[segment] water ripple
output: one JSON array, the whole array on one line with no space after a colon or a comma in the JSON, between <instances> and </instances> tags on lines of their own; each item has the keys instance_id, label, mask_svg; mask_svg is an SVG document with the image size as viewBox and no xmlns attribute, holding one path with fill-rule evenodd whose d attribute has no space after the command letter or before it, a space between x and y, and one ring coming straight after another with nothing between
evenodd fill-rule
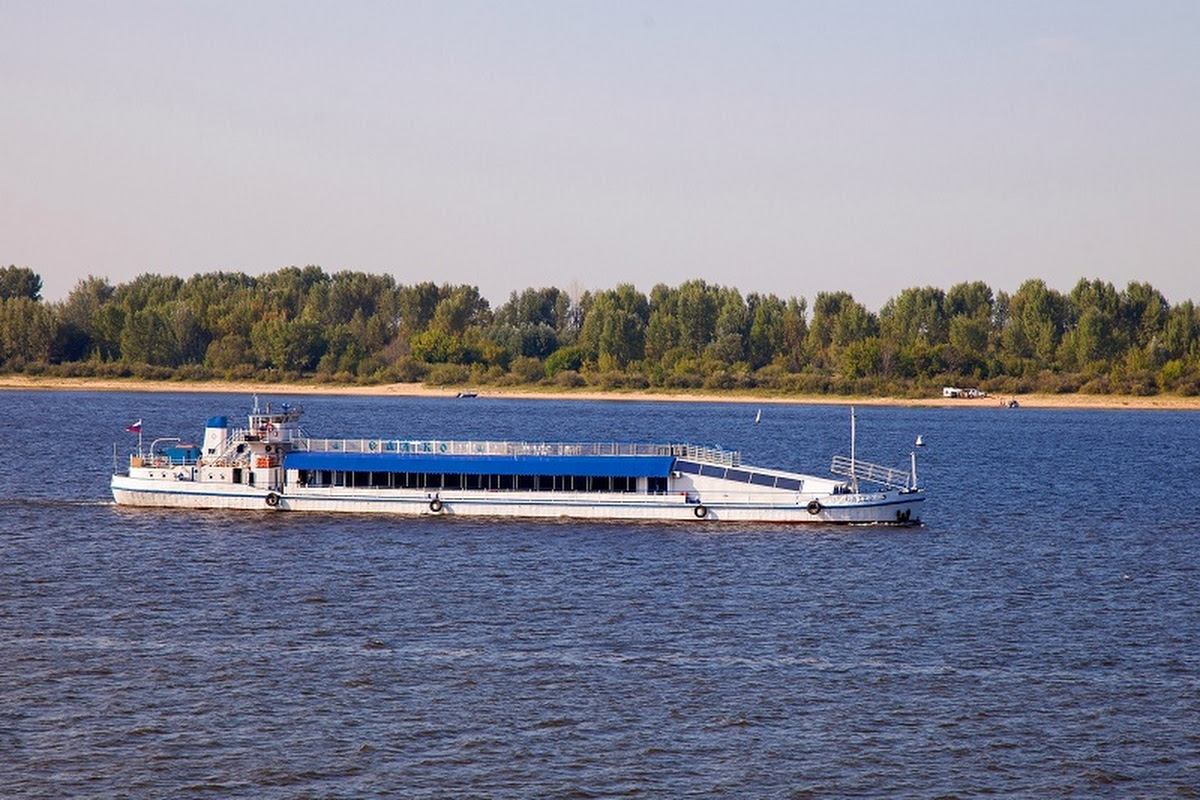
<instances>
[{"instance_id":1,"label":"water ripple","mask_svg":"<svg viewBox=\"0 0 1200 800\"><path fill-rule=\"evenodd\" d=\"M860 413L860 432L903 446L912 431L938 431L921 471L934 487L925 529L905 530L539 523L171 512L114 508L106 497L105 428L118 429L134 403L186 431L214 412L236 412L243 398L186 396L7 394L12 414L56 413L83 441L49 445L5 430L0 459L0 777L12 797L489 797L1194 796L1200 789L1200 676L1193 651L1200 638L1200 548L1192 516L1197 505L1195 415L1096 413L997 414L885 408ZM780 408L774 435L740 423L732 406L699 404L685 415L656 404L479 403L471 405L388 399L388 419L420 421L412 435L584 438L597 429L635 439L723 440L764 462L801 466L828 460L783 430L841 430L840 409ZM344 419L348 433L376 433L381 400L323 399L313 416ZM97 453L98 469L64 484L60 469L81 451ZM1138 504L1138 488L1152 485L1176 502ZM1119 434L1128 445L1119 453L1105 446Z\"/></svg>"}]
</instances>

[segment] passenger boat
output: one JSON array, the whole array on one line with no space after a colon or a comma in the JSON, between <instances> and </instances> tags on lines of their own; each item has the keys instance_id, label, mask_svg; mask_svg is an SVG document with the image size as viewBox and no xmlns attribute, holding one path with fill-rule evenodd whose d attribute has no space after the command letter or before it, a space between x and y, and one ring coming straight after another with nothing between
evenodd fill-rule
<instances>
[{"instance_id":1,"label":"passenger boat","mask_svg":"<svg viewBox=\"0 0 1200 800\"><path fill-rule=\"evenodd\" d=\"M737 451L689 444L592 444L311 437L300 427L301 409L287 404L260 409L256 401L245 428L231 426L224 415L207 419L202 446L185 444L175 437L155 439L145 452L140 444L125 473L114 470L110 488L118 505L210 509L387 513L407 515L795 523L916 524L926 493L917 483L915 454L910 453L910 472L859 461L854 456L854 418L851 414L851 457L834 457L828 478L743 464Z\"/></svg>"}]
</instances>

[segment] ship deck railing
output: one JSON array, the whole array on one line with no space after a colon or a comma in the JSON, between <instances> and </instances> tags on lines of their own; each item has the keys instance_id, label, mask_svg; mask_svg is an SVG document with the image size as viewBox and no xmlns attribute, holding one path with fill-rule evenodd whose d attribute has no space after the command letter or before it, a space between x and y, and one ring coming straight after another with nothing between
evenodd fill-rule
<instances>
[{"instance_id":1,"label":"ship deck railing","mask_svg":"<svg viewBox=\"0 0 1200 800\"><path fill-rule=\"evenodd\" d=\"M861 481L872 483L894 489L909 489L911 476L909 472L843 456L834 456L830 470L831 473Z\"/></svg>"},{"instance_id":2,"label":"ship deck railing","mask_svg":"<svg viewBox=\"0 0 1200 800\"><path fill-rule=\"evenodd\" d=\"M297 437L291 441L298 449L313 452L338 452L366 454L475 455L518 457L516 456L669 456L733 467L740 466L741 460L739 451L715 447L686 444L525 442L517 441L344 439L324 439Z\"/></svg>"}]
</instances>

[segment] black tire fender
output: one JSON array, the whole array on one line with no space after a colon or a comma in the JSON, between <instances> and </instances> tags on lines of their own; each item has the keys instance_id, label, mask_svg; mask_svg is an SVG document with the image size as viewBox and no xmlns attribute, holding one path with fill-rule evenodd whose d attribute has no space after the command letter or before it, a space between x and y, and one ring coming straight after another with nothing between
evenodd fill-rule
<instances>
[{"instance_id":1,"label":"black tire fender","mask_svg":"<svg viewBox=\"0 0 1200 800\"><path fill-rule=\"evenodd\" d=\"M696 518L701 519L705 518L708 514L708 510L706 506L702 505L697 505L694 509L694 514Z\"/></svg>"},{"instance_id":2,"label":"black tire fender","mask_svg":"<svg viewBox=\"0 0 1200 800\"><path fill-rule=\"evenodd\" d=\"M265 496L265 501L268 506L274 508L280 504L281 496L275 492L270 492Z\"/></svg>"},{"instance_id":3,"label":"black tire fender","mask_svg":"<svg viewBox=\"0 0 1200 800\"><path fill-rule=\"evenodd\" d=\"M439 513L443 510L443 505L442 501L438 498L433 498L429 504L429 508L431 512L435 513Z\"/></svg>"},{"instance_id":4,"label":"black tire fender","mask_svg":"<svg viewBox=\"0 0 1200 800\"><path fill-rule=\"evenodd\" d=\"M818 515L822 510L822 504L818 500L814 499L807 504L806 509L810 515Z\"/></svg>"}]
</instances>

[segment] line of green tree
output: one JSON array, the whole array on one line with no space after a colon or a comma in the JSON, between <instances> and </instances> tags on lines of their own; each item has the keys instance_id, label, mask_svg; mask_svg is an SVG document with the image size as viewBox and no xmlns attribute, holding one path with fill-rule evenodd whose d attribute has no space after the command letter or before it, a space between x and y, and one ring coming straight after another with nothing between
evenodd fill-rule
<instances>
[{"instance_id":1,"label":"line of green tree","mask_svg":"<svg viewBox=\"0 0 1200 800\"><path fill-rule=\"evenodd\" d=\"M921 396L950 383L999 393L1200 394L1200 313L1191 300L1172 306L1150 284L1133 282L1122 291L1105 281L1081 279L1067 295L1030 279L1010 295L977 282L905 289L874 313L843 291L817 293L810 312L806 299L751 293L694 279L673 287L659 284L646 295L630 285L573 295L559 288L525 288L494 310L474 285L397 284L392 276L345 270L331 275L316 266L290 267L258 277L236 272L215 272L184 278L146 273L122 285L88 276L62 302L43 301L41 277L28 267L0 268L0 370L33 375L191 379L305 380L346 383L426 382L435 385L550 385L568 387L766 390L786 393Z\"/></svg>"}]
</instances>

